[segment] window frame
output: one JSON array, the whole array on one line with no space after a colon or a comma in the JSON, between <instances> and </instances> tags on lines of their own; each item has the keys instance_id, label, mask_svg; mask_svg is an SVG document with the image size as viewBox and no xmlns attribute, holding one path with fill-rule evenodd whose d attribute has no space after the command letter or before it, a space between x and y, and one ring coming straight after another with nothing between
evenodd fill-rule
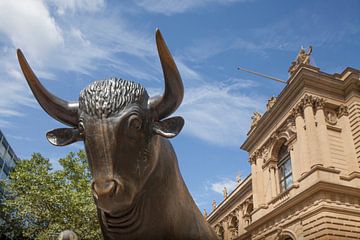
<instances>
[{"instance_id":1,"label":"window frame","mask_svg":"<svg viewBox=\"0 0 360 240\"><path fill-rule=\"evenodd\" d=\"M293 185L293 179L292 168L290 152L287 150L287 146L283 144L280 148L278 154L279 152L278 157L281 157L278 161L277 167L278 169L279 180L280 190L281 193L286 191L292 187ZM292 179L290 183L288 183L288 179ZM288 172L286 167L289 167Z\"/></svg>"}]
</instances>

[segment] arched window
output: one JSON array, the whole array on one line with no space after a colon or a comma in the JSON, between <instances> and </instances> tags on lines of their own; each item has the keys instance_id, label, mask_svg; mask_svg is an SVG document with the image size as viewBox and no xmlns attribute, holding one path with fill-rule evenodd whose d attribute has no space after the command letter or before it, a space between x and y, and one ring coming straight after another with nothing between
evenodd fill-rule
<instances>
[{"instance_id":1,"label":"arched window","mask_svg":"<svg viewBox=\"0 0 360 240\"><path fill-rule=\"evenodd\" d=\"M290 188L292 186L293 182L290 154L288 150L286 145L283 144L280 148L278 154L278 168L280 184L280 188L281 192L283 192Z\"/></svg>"}]
</instances>

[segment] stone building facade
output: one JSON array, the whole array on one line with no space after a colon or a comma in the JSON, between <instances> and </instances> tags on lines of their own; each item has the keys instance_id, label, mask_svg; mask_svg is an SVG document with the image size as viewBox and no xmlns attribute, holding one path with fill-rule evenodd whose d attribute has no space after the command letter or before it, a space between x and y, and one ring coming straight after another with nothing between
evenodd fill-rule
<instances>
[{"instance_id":1,"label":"stone building facade","mask_svg":"<svg viewBox=\"0 0 360 240\"><path fill-rule=\"evenodd\" d=\"M272 239L276 240L347 239L360 239L360 71L352 68L347 68L340 74L328 74L313 66L307 61L293 64L287 84L265 113L254 122L241 148L249 153L249 162L251 166L251 174L238 185L206 218L221 239Z\"/></svg>"}]
</instances>

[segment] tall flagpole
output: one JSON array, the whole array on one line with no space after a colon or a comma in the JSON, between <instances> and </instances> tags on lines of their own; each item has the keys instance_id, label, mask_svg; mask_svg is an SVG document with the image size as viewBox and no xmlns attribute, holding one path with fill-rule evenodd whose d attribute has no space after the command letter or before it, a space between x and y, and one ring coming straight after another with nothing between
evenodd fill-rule
<instances>
[{"instance_id":1,"label":"tall flagpole","mask_svg":"<svg viewBox=\"0 0 360 240\"><path fill-rule=\"evenodd\" d=\"M236 68L239 70L241 70L255 75L266 78L282 83L287 84L287 81L282 80L278 78L273 77L265 75L261 73L260 73L250 70L240 67Z\"/></svg>"}]
</instances>

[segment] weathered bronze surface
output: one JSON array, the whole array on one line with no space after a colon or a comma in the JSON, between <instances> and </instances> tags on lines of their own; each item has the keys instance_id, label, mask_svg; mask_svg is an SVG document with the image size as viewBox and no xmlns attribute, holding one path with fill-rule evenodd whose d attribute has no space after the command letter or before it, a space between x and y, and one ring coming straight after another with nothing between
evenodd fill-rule
<instances>
[{"instance_id":1,"label":"weathered bronze surface","mask_svg":"<svg viewBox=\"0 0 360 240\"><path fill-rule=\"evenodd\" d=\"M87 156L92 174L92 189L100 221L104 239L217 239L216 235L204 219L194 202L181 176L176 156L171 144L167 138L175 137L182 129L184 122L183 117L176 117L166 118L178 108L182 101L184 92L182 81L175 63L165 43L159 30L156 30L156 41L165 81L165 90L162 96L150 98L145 90L140 84L115 78L95 82L91 84L80 93L79 102L70 103L53 95L44 88L31 69L21 51L17 52L20 65L23 72L34 95L44 110L55 119L72 127L56 129L47 133L48 140L54 145L63 146L80 140L84 141Z\"/></svg>"}]
</instances>

